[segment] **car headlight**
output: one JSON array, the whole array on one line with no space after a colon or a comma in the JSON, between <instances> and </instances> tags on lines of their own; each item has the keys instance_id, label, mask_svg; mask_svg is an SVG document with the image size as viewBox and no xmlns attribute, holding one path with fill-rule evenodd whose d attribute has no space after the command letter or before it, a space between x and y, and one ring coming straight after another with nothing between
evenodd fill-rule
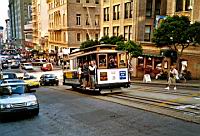
<instances>
[{"instance_id":1,"label":"car headlight","mask_svg":"<svg viewBox=\"0 0 200 136\"><path fill-rule=\"evenodd\" d=\"M12 107L11 104L0 104L0 107L1 109L10 108Z\"/></svg>"},{"instance_id":2,"label":"car headlight","mask_svg":"<svg viewBox=\"0 0 200 136\"><path fill-rule=\"evenodd\" d=\"M33 100L35 101L30 101L25 104L28 106L37 105L37 103L38 105L37 100Z\"/></svg>"}]
</instances>

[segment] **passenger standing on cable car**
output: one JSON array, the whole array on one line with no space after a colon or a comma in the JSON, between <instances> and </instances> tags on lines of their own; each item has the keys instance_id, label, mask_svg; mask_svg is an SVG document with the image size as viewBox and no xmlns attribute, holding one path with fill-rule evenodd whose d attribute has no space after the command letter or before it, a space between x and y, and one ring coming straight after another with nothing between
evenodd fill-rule
<instances>
[{"instance_id":1,"label":"passenger standing on cable car","mask_svg":"<svg viewBox=\"0 0 200 136\"><path fill-rule=\"evenodd\" d=\"M90 80L90 87L91 89L95 89L95 76L96 66L94 61L91 61L89 68Z\"/></svg>"},{"instance_id":2,"label":"passenger standing on cable car","mask_svg":"<svg viewBox=\"0 0 200 136\"><path fill-rule=\"evenodd\" d=\"M88 86L89 78L89 69L88 62L85 62L83 66L83 87L87 88L86 87Z\"/></svg>"},{"instance_id":3,"label":"passenger standing on cable car","mask_svg":"<svg viewBox=\"0 0 200 136\"><path fill-rule=\"evenodd\" d=\"M81 86L83 84L83 80L82 82L83 76L83 67L82 63L80 63L78 69L78 76L80 84Z\"/></svg>"}]
</instances>

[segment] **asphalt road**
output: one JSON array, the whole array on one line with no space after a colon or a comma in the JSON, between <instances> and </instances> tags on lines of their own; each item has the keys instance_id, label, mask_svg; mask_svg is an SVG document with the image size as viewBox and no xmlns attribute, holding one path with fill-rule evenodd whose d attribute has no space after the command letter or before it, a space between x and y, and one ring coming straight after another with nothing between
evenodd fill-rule
<instances>
[{"instance_id":1,"label":"asphalt road","mask_svg":"<svg viewBox=\"0 0 200 136\"><path fill-rule=\"evenodd\" d=\"M62 85L60 88L56 87L42 87L38 89L36 93L39 99L40 103L40 112L39 116L32 118L27 118L22 119L14 120L4 123L0 123L0 136L40 136L38 135L45 136L148 136L196 136L200 134L200 125L193 123L187 122L169 117L162 115L141 110L125 106L120 105L115 103L105 101L93 98L89 95L62 89Z\"/></svg>"}]
</instances>

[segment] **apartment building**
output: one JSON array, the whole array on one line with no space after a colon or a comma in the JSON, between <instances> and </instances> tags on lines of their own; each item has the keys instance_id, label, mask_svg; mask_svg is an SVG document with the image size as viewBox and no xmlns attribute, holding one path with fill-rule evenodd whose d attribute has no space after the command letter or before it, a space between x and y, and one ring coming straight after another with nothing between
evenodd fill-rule
<instances>
[{"instance_id":1,"label":"apartment building","mask_svg":"<svg viewBox=\"0 0 200 136\"><path fill-rule=\"evenodd\" d=\"M48 6L45 0L32 0L32 17L33 33L33 44L35 49L42 51L48 50L49 46L48 48Z\"/></svg>"},{"instance_id":2,"label":"apartment building","mask_svg":"<svg viewBox=\"0 0 200 136\"><path fill-rule=\"evenodd\" d=\"M167 0L167 15L171 16L174 15L180 15L178 16L184 15L189 17L191 21L191 23L193 23L197 21L200 22L200 0ZM186 65L188 70L190 71L193 79L200 79L200 48L199 46L195 47L192 47L192 46L183 51L185 52L183 54L183 55L181 59Z\"/></svg>"},{"instance_id":3,"label":"apartment building","mask_svg":"<svg viewBox=\"0 0 200 136\"><path fill-rule=\"evenodd\" d=\"M171 63L170 59L166 59L162 56L162 52L168 48L159 49L155 47L151 40L153 36L153 31L158 27L160 19L164 19L166 16L179 15L184 15L189 17L192 24L196 21L200 21L200 0L101 0L101 37L106 35L111 36L117 36L121 35L124 36L125 40L132 40L142 45L143 49L143 55L135 59L133 59L132 63L134 67L134 71L133 76L138 77L143 77L146 69L151 69L151 71L154 71L161 66L163 68L167 71L170 67ZM200 49L192 47L184 51L184 56L180 59L185 63L187 63L188 70L190 71L194 79L200 79ZM156 76L156 73L153 73L152 76ZM196 59L191 59L195 56Z\"/></svg>"},{"instance_id":4,"label":"apartment building","mask_svg":"<svg viewBox=\"0 0 200 136\"><path fill-rule=\"evenodd\" d=\"M125 40L142 41L150 42L152 37L152 33L154 28L154 22L157 15L166 15L166 0L102 0L101 7L101 36L106 36L104 35L112 36L116 36L121 35L125 37Z\"/></svg>"},{"instance_id":5,"label":"apartment building","mask_svg":"<svg viewBox=\"0 0 200 136\"><path fill-rule=\"evenodd\" d=\"M20 47L24 47L24 42L25 38L24 31L24 26L32 20L31 11L31 4L32 6L31 0L9 0L9 15L11 26L12 44L19 48Z\"/></svg>"},{"instance_id":6,"label":"apartment building","mask_svg":"<svg viewBox=\"0 0 200 136\"><path fill-rule=\"evenodd\" d=\"M100 34L100 0L47 0L48 7L49 21L49 25L48 23L49 29L48 28L49 34L49 47L53 50L57 52L62 52L62 49L68 49L79 48L81 43L86 40L89 39L98 39Z\"/></svg>"}]
</instances>

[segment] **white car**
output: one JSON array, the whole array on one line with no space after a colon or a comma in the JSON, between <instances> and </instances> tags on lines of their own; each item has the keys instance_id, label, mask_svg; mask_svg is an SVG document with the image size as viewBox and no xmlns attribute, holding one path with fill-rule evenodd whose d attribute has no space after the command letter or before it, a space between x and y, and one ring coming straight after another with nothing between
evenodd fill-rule
<instances>
[{"instance_id":1,"label":"white car","mask_svg":"<svg viewBox=\"0 0 200 136\"><path fill-rule=\"evenodd\" d=\"M31 63L24 63L21 65L22 69L29 70L33 70L33 67Z\"/></svg>"},{"instance_id":2,"label":"white car","mask_svg":"<svg viewBox=\"0 0 200 136\"><path fill-rule=\"evenodd\" d=\"M31 114L35 116L36 114L36 117L39 113L39 104L37 98L34 94L33 92L35 92L34 90L30 90L27 85L23 80L15 79L8 79L10 80L5 80L0 83L0 121L6 117L9 116L16 116L17 114L19 115L23 113L28 113L29 115Z\"/></svg>"}]
</instances>

